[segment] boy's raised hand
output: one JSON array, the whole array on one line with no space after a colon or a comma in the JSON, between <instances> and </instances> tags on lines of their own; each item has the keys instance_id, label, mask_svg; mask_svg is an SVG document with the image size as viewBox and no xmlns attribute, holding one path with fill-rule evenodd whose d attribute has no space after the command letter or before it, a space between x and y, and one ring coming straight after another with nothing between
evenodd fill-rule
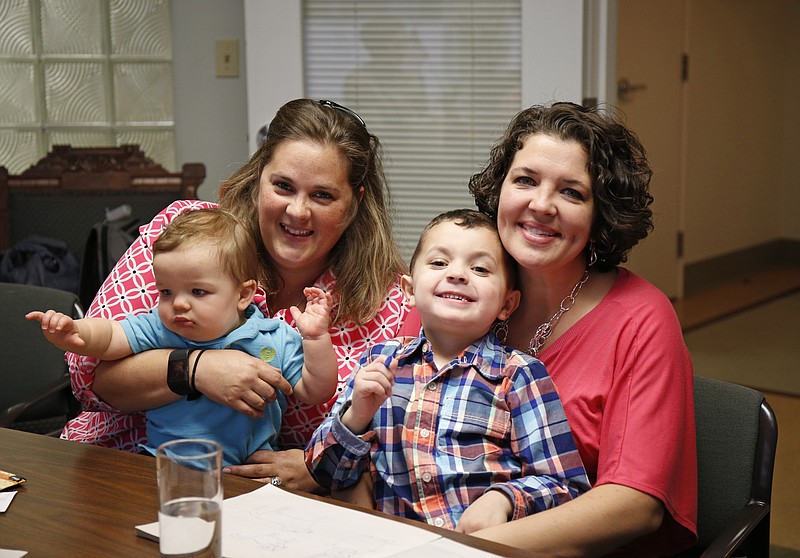
<instances>
[{"instance_id":1,"label":"boy's raised hand","mask_svg":"<svg viewBox=\"0 0 800 558\"><path fill-rule=\"evenodd\" d=\"M389 356L381 355L365 366L357 370L355 378L351 405L342 418L342 423L355 434L361 434L365 432L377 411L387 398L391 396L394 377L397 371L397 360Z\"/></svg>"},{"instance_id":2,"label":"boy's raised hand","mask_svg":"<svg viewBox=\"0 0 800 558\"><path fill-rule=\"evenodd\" d=\"M314 339L328 333L330 322L330 315L333 303L331 294L316 287L306 287L303 292L306 297L306 304L305 311L301 312L299 308L295 306L290 307L290 311L304 339Z\"/></svg>"},{"instance_id":3,"label":"boy's raised hand","mask_svg":"<svg viewBox=\"0 0 800 558\"><path fill-rule=\"evenodd\" d=\"M85 345L84 340L80 337L80 333L74 319L68 315L52 310L48 310L47 312L35 311L26 314L26 319L40 322L46 339L53 344L63 350L73 352L79 352Z\"/></svg>"}]
</instances>

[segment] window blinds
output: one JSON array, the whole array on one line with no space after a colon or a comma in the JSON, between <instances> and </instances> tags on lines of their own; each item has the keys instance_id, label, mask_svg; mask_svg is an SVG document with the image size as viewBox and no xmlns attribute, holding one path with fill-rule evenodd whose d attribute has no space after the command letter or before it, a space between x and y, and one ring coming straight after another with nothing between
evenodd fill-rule
<instances>
[{"instance_id":1,"label":"window blinds","mask_svg":"<svg viewBox=\"0 0 800 558\"><path fill-rule=\"evenodd\" d=\"M383 143L386 172L395 207L395 233L407 262L423 228L434 215L449 209L475 206L466 186L471 175L482 168L491 147L521 105L521 49L520 0L355 0L305 0L303 6L306 97L335 100L358 112Z\"/></svg>"}]
</instances>

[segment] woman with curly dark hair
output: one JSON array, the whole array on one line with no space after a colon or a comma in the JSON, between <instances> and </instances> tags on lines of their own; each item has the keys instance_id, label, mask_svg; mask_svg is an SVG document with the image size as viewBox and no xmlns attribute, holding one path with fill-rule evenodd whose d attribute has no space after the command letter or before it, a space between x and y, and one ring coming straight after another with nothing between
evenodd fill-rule
<instances>
[{"instance_id":1,"label":"woman with curly dark hair","mask_svg":"<svg viewBox=\"0 0 800 558\"><path fill-rule=\"evenodd\" d=\"M481 210L496 218L503 245L519 265L520 306L507 322L498 325L498 335L508 344L541 358L555 381L593 488L579 498L555 509L482 530L474 534L548 555L595 556L615 551L635 556L669 555L692 544L696 537L697 488L692 364L670 301L650 283L622 267L630 250L652 230L652 197L648 191L651 172L644 149L635 135L609 113L569 103L557 103L550 106L535 106L518 113L492 151L485 169L472 177L469 188Z\"/></svg>"}]
</instances>

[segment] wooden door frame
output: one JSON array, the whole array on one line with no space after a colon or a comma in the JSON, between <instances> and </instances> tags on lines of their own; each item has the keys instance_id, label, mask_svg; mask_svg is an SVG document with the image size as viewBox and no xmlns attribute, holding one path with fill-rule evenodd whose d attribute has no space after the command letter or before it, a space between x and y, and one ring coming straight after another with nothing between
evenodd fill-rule
<instances>
[{"instance_id":1,"label":"wooden door frame","mask_svg":"<svg viewBox=\"0 0 800 558\"><path fill-rule=\"evenodd\" d=\"M584 11L585 17L584 32L583 99L585 104L597 103L618 107L620 103L617 96L618 0L584 0ZM687 114L683 109L681 116L681 124L679 154L680 160L678 172L679 180L677 227L676 234L683 235L685 217L686 153ZM680 299L684 294L685 259L677 246L676 267L669 281L670 297ZM685 97L683 103L685 107Z\"/></svg>"}]
</instances>

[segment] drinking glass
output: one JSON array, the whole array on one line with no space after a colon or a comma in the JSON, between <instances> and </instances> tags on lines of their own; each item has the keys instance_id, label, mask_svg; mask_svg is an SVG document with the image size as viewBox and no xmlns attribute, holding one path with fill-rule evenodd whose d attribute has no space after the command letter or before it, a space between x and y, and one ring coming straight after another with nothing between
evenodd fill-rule
<instances>
[{"instance_id":1,"label":"drinking glass","mask_svg":"<svg viewBox=\"0 0 800 558\"><path fill-rule=\"evenodd\" d=\"M157 450L157 477L159 496L159 546L162 557L176 555L221 558L221 524L223 492L221 479L222 471L222 450L220 445L214 441L202 439L182 439L163 443Z\"/></svg>"}]
</instances>

